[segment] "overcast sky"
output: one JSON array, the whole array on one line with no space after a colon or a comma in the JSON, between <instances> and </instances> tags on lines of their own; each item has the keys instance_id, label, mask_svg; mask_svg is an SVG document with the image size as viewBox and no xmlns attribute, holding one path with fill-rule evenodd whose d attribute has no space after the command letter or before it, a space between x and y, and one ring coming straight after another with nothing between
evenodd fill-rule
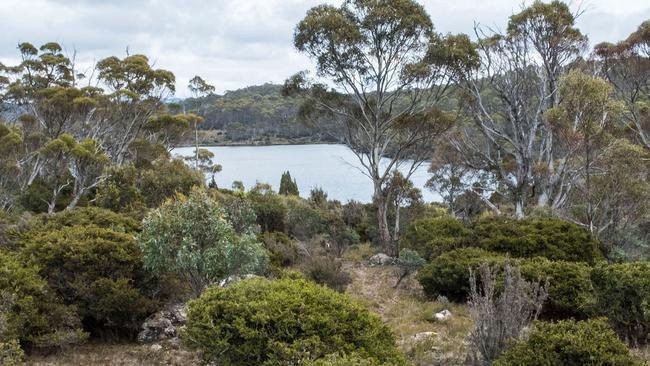
<instances>
[{"instance_id":1,"label":"overcast sky","mask_svg":"<svg viewBox=\"0 0 650 366\"><path fill-rule=\"evenodd\" d=\"M142 53L148 55L157 67L173 71L177 78L177 96L187 96L186 82L194 75L200 75L215 86L218 92L269 82L279 83L295 72L310 68L309 61L294 51L291 40L294 27L310 7L325 2L335 3L341 0L58 0L0 0L0 13L3 19L0 23L0 62L11 65L17 62L17 43L27 41L38 45L50 41L57 41L69 50L77 49L77 58L89 66L94 60L113 55L124 56L127 46L130 53ZM504 27L510 14L520 9L522 2L518 0L419 0L425 6L439 32L470 33L474 21L491 26ZM624 38L644 20L650 19L650 0L586 0L581 5L588 10L579 20L579 28L590 37L591 42L614 41Z\"/></svg>"}]
</instances>

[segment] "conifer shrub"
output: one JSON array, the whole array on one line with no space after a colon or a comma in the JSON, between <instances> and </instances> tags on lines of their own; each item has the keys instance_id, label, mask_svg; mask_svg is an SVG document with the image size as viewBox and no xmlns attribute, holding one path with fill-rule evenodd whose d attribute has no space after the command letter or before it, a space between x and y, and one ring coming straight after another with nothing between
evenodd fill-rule
<instances>
[{"instance_id":1,"label":"conifer shrub","mask_svg":"<svg viewBox=\"0 0 650 366\"><path fill-rule=\"evenodd\" d=\"M421 256L427 260L437 256L446 251L456 249L464 245L471 234L471 230L461 222L447 215L438 217L428 217L415 220L409 224L402 238L402 247L411 249L417 251Z\"/></svg>"},{"instance_id":2,"label":"conifer shrub","mask_svg":"<svg viewBox=\"0 0 650 366\"><path fill-rule=\"evenodd\" d=\"M636 345L646 343L650 329L650 262L631 262L630 263L603 265L596 266L591 273L591 277L596 297L594 309L594 315L607 317L620 337L630 344Z\"/></svg>"},{"instance_id":3,"label":"conifer shrub","mask_svg":"<svg viewBox=\"0 0 650 366\"><path fill-rule=\"evenodd\" d=\"M32 221L32 232L44 232L61 229L62 227L81 226L94 226L118 232L129 233L136 233L141 229L141 225L139 221L128 215L117 213L107 209L89 206L90 207L79 207L74 209L61 211L52 215L40 215Z\"/></svg>"},{"instance_id":4,"label":"conifer shrub","mask_svg":"<svg viewBox=\"0 0 650 366\"><path fill-rule=\"evenodd\" d=\"M367 358L361 357L355 354L348 355L344 355L337 353L331 354L313 361L306 364L308 366L388 366L390 365L381 362L374 358Z\"/></svg>"},{"instance_id":5,"label":"conifer shrub","mask_svg":"<svg viewBox=\"0 0 650 366\"><path fill-rule=\"evenodd\" d=\"M583 321L566 320L555 323L545 322L536 322L527 337L517 343L501 355L492 365L496 366L536 366L559 365L570 366L593 365L643 365L640 361L636 359L619 339L604 319L592 319Z\"/></svg>"},{"instance_id":6,"label":"conifer shrub","mask_svg":"<svg viewBox=\"0 0 650 366\"><path fill-rule=\"evenodd\" d=\"M271 233L263 233L259 235L259 240L270 253L270 264L275 267L288 267L296 264L300 257L300 252L297 243L289 238L285 233L275 232Z\"/></svg>"},{"instance_id":7,"label":"conifer shrub","mask_svg":"<svg viewBox=\"0 0 650 366\"><path fill-rule=\"evenodd\" d=\"M604 259L599 242L587 231L577 225L567 221L553 218L532 218L521 220L503 217L493 217L477 221L472 225L473 235L469 244L489 251L508 254L512 257L519 258L545 257L551 260L558 260L593 263Z\"/></svg>"},{"instance_id":8,"label":"conifer shrub","mask_svg":"<svg viewBox=\"0 0 650 366\"><path fill-rule=\"evenodd\" d=\"M205 291L201 297L189 303L187 327L182 334L183 341L192 348L201 350L207 361L230 366L303 364L333 353L350 354L354 352L359 358L373 358L380 362L392 365L402 365L404 360L397 348L392 332L382 322L380 318L346 296L305 280L293 279L281 279L273 281L261 277L238 282L226 288L212 287Z\"/></svg>"},{"instance_id":9,"label":"conifer shrub","mask_svg":"<svg viewBox=\"0 0 650 366\"><path fill-rule=\"evenodd\" d=\"M591 267L584 263L560 261L552 261L544 258L525 259L519 262L521 273L526 279L536 281L549 281L548 300L544 304L541 317L547 319L562 319L571 318L584 319L589 316L594 300L594 291L591 281Z\"/></svg>"},{"instance_id":10,"label":"conifer shrub","mask_svg":"<svg viewBox=\"0 0 650 366\"><path fill-rule=\"evenodd\" d=\"M423 267L418 274L418 279L423 288L425 294L432 299L438 296L444 296L453 301L463 301L467 298L469 291L470 268L475 269L481 264L485 263L491 266L499 266L504 263L505 257L499 254L490 252L479 248L461 248L444 253L432 259L430 263Z\"/></svg>"}]
</instances>

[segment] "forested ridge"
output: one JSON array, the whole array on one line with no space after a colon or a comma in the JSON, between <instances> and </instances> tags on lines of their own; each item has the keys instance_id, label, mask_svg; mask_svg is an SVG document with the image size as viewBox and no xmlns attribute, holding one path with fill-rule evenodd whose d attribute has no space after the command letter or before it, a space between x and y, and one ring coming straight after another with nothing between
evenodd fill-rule
<instances>
[{"instance_id":1,"label":"forested ridge","mask_svg":"<svg viewBox=\"0 0 650 366\"><path fill-rule=\"evenodd\" d=\"M196 75L187 86L193 98L172 99L178 87L174 74L139 53L100 59L83 73L59 43L18 44L19 63L0 67L0 364L169 364L355 366L449 365L643 365L650 360L650 19L616 44L589 40L576 25L576 16L586 16L562 1L532 2L504 20L503 30L475 26L472 35L438 33L422 4L412 0L346 0L341 6L321 5L311 8L294 28L293 46L313 62L314 71L299 71L282 85L264 84L216 95L214 85ZM218 187L219 157L200 146L216 130L215 143L337 142L348 146L373 189L372 203L333 201L321 187L302 193L290 171L246 190L241 182ZM425 202L410 178L422 166L430 167L428 188L440 193L444 202ZM181 144L194 146L191 156L172 156L171 151Z\"/></svg>"}]
</instances>

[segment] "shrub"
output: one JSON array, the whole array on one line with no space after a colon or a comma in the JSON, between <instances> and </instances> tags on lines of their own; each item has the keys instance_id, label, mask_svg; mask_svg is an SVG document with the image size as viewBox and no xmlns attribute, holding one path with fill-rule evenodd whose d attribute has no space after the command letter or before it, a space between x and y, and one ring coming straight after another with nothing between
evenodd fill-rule
<instances>
[{"instance_id":1,"label":"shrub","mask_svg":"<svg viewBox=\"0 0 650 366\"><path fill-rule=\"evenodd\" d=\"M62 211L52 215L41 215L32 221L33 226L32 231L43 232L62 229L62 227L81 226L87 226L91 225L101 228L109 229L117 232L132 233L139 231L141 227L140 222L129 216L121 214L105 209L94 207L81 207Z\"/></svg>"},{"instance_id":2,"label":"shrub","mask_svg":"<svg viewBox=\"0 0 650 366\"><path fill-rule=\"evenodd\" d=\"M90 225L62 227L58 230L42 231L28 235L21 254L25 260L40 268L39 272L65 304L74 305L86 328L92 332L104 334L133 336L143 319L156 309L156 302L144 295L148 278L142 270L142 258L132 235ZM100 303L104 305L101 309L96 306Z\"/></svg>"},{"instance_id":3,"label":"shrub","mask_svg":"<svg viewBox=\"0 0 650 366\"><path fill-rule=\"evenodd\" d=\"M481 360L486 364L491 364L494 359L501 354L506 347L508 342L518 337L524 328L537 318L547 295L548 284L544 285L524 280L518 268L506 263L503 272L503 286L499 285L498 273L500 269L491 268L486 264L482 264L478 269L479 281L474 270L470 274L470 295L469 304L470 312L474 325L469 337L469 341L475 353L475 360Z\"/></svg>"},{"instance_id":4,"label":"shrub","mask_svg":"<svg viewBox=\"0 0 650 366\"><path fill-rule=\"evenodd\" d=\"M548 218L533 218L518 220L501 217L495 217L477 221L472 227L474 234L474 245L489 251L509 254L514 257L544 257L551 260L580 261L593 263L604 258L600 250L598 241L587 231L577 225L563 220Z\"/></svg>"},{"instance_id":5,"label":"shrub","mask_svg":"<svg viewBox=\"0 0 650 366\"><path fill-rule=\"evenodd\" d=\"M251 202L257 218L257 222L264 232L284 232L286 228L286 224L287 208L282 198L271 190L270 186L262 184L259 184L248 193L248 197Z\"/></svg>"},{"instance_id":6,"label":"shrub","mask_svg":"<svg viewBox=\"0 0 650 366\"><path fill-rule=\"evenodd\" d=\"M632 356L629 351L603 319L594 319L585 321L566 320L555 323L537 322L525 341L520 341L510 349L503 353L501 357L492 364L495 366L535 366L558 365L574 366L585 365L641 365L641 363Z\"/></svg>"},{"instance_id":7,"label":"shrub","mask_svg":"<svg viewBox=\"0 0 650 366\"><path fill-rule=\"evenodd\" d=\"M300 256L298 245L293 241L284 233L272 232L274 233L264 233L260 235L260 240L263 244L270 254L270 264L277 267L288 267L296 264Z\"/></svg>"},{"instance_id":8,"label":"shrub","mask_svg":"<svg viewBox=\"0 0 650 366\"><path fill-rule=\"evenodd\" d=\"M157 207L168 198L172 197L178 193L186 195L189 194L193 187L201 187L205 186L205 176L200 172L198 172L186 165L182 160L176 159L171 160L161 159L154 162L150 168L141 172L137 185L141 193L147 207Z\"/></svg>"},{"instance_id":9,"label":"shrub","mask_svg":"<svg viewBox=\"0 0 650 366\"><path fill-rule=\"evenodd\" d=\"M4 341L0 338L0 365L9 366L14 366L23 365L24 353L19 344L17 340L13 339L13 340Z\"/></svg>"},{"instance_id":10,"label":"shrub","mask_svg":"<svg viewBox=\"0 0 650 366\"><path fill-rule=\"evenodd\" d=\"M375 358L379 361L392 365L403 364L403 359L396 346L392 333L382 322L380 318L346 296L307 281L284 279L272 281L260 277L238 282L226 288L213 287L206 290L200 298L189 303L187 328L182 334L183 339L190 347L202 350L206 359L224 365L272 365L301 364L335 352L348 353L356 352L361 358Z\"/></svg>"},{"instance_id":11,"label":"shrub","mask_svg":"<svg viewBox=\"0 0 650 366\"><path fill-rule=\"evenodd\" d=\"M233 275L257 273L264 270L268 258L265 250L252 233L237 235L218 202L211 198L203 190L195 190L187 197L179 196L174 200L167 201L159 208L151 211L143 221L143 228L138 240L143 256L145 267L155 273L174 273L184 278L192 289L194 296L198 296L205 287Z\"/></svg>"},{"instance_id":12,"label":"shrub","mask_svg":"<svg viewBox=\"0 0 650 366\"><path fill-rule=\"evenodd\" d=\"M418 279L426 295L432 299L439 295L445 296L453 301L464 301L467 297L469 293L469 268L476 268L482 263L486 263L490 265L502 264L506 259L498 254L493 253L477 248L462 248L447 252L442 254L434 259L419 271Z\"/></svg>"},{"instance_id":13,"label":"shrub","mask_svg":"<svg viewBox=\"0 0 650 366\"><path fill-rule=\"evenodd\" d=\"M548 298L543 307L541 317L548 319L586 318L594 300L594 292L590 277L591 267L583 263L559 261L550 261L544 258L536 258L520 261L521 274L528 280L541 281L549 280Z\"/></svg>"},{"instance_id":14,"label":"shrub","mask_svg":"<svg viewBox=\"0 0 650 366\"><path fill-rule=\"evenodd\" d=\"M612 323L615 329L623 339L632 344L645 343L650 331L650 263L644 262L635 262L622 264L602 265L596 267L592 270L591 277L595 292L596 300L594 311L595 315L606 316Z\"/></svg>"},{"instance_id":15,"label":"shrub","mask_svg":"<svg viewBox=\"0 0 650 366\"><path fill-rule=\"evenodd\" d=\"M138 185L138 179L139 173L137 168L132 164L109 168L107 178L98 186L95 201L98 206L118 212L132 211L141 212L146 205L143 197Z\"/></svg>"},{"instance_id":16,"label":"shrub","mask_svg":"<svg viewBox=\"0 0 650 366\"><path fill-rule=\"evenodd\" d=\"M402 247L412 249L416 251L426 259L430 259L439 255L444 252L463 246L471 234L471 230L461 222L449 216L442 216L440 217L431 217L414 220L407 228L402 238Z\"/></svg>"},{"instance_id":17,"label":"shrub","mask_svg":"<svg viewBox=\"0 0 650 366\"><path fill-rule=\"evenodd\" d=\"M287 216L286 227L289 235L299 240L307 240L318 234L325 232L326 226L325 219L320 210L310 205L305 201L296 197L290 197L286 200L287 206Z\"/></svg>"},{"instance_id":18,"label":"shrub","mask_svg":"<svg viewBox=\"0 0 650 366\"><path fill-rule=\"evenodd\" d=\"M344 271L342 268L342 263L336 259L328 256L320 256L316 255L309 258L302 266L302 270L307 278L317 283L328 287L339 292L344 292L347 287L351 282L351 278L348 272Z\"/></svg>"},{"instance_id":19,"label":"shrub","mask_svg":"<svg viewBox=\"0 0 650 366\"><path fill-rule=\"evenodd\" d=\"M45 280L40 276L36 267L32 265L27 265L21 261L16 256L0 252L0 360L11 355L18 356L20 351L13 346L15 339L30 347L41 348L48 348L61 347L74 343L82 342L87 336L80 328L81 324L74 311L70 308L58 302L54 294L50 290Z\"/></svg>"}]
</instances>

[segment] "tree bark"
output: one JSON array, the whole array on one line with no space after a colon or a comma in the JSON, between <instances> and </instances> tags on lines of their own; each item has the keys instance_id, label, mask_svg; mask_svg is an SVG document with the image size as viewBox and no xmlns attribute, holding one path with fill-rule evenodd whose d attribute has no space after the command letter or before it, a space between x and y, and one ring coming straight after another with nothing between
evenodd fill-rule
<instances>
[{"instance_id":1,"label":"tree bark","mask_svg":"<svg viewBox=\"0 0 650 366\"><path fill-rule=\"evenodd\" d=\"M390 234L387 216L388 210L388 201L385 196L380 187L379 189L375 188L375 203L377 206L378 232L379 236L379 242L384 253L389 256L394 257L396 256L394 245Z\"/></svg>"}]
</instances>

